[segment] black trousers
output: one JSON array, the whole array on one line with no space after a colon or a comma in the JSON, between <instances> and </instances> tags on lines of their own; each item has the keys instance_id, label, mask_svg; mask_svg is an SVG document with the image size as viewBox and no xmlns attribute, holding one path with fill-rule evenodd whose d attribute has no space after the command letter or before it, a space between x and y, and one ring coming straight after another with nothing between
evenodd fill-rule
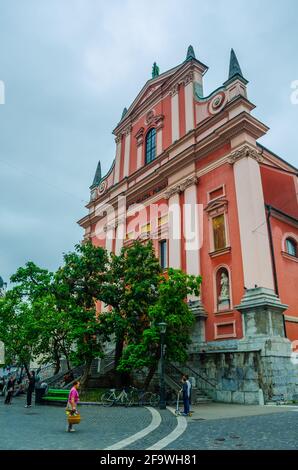
<instances>
[{"instance_id":1,"label":"black trousers","mask_svg":"<svg viewBox=\"0 0 298 470\"><path fill-rule=\"evenodd\" d=\"M9 391L11 392L7 392L6 398L5 400L5 404L10 404L12 400L13 392L14 391Z\"/></svg>"},{"instance_id":2,"label":"black trousers","mask_svg":"<svg viewBox=\"0 0 298 470\"><path fill-rule=\"evenodd\" d=\"M32 399L33 389L30 389L30 387L27 391L27 405L30 406L32 402Z\"/></svg>"}]
</instances>

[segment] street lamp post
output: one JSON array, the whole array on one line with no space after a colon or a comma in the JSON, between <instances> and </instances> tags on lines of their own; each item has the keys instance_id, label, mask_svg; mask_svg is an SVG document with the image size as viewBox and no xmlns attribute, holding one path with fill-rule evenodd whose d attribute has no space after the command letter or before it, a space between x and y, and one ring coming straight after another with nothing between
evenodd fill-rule
<instances>
[{"instance_id":1,"label":"street lamp post","mask_svg":"<svg viewBox=\"0 0 298 470\"><path fill-rule=\"evenodd\" d=\"M166 409L165 391L164 370L164 342L167 324L164 322L162 322L158 324L158 325L160 329L161 345L161 357L160 355L161 360L160 365L160 399L159 408L162 409Z\"/></svg>"}]
</instances>

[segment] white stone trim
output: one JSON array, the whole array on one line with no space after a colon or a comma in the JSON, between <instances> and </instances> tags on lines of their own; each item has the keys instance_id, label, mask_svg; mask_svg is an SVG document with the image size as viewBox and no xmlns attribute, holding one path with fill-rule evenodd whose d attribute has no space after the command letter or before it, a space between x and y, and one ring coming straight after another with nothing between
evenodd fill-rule
<instances>
[{"instance_id":1,"label":"white stone trim","mask_svg":"<svg viewBox=\"0 0 298 470\"><path fill-rule=\"evenodd\" d=\"M184 95L185 103L185 127L186 133L193 129L194 127L194 110L193 89L193 82L191 81L184 87L184 91L185 97Z\"/></svg>"},{"instance_id":2,"label":"white stone trim","mask_svg":"<svg viewBox=\"0 0 298 470\"><path fill-rule=\"evenodd\" d=\"M156 157L158 157L162 152L162 128L160 128L156 130Z\"/></svg>"},{"instance_id":3,"label":"white stone trim","mask_svg":"<svg viewBox=\"0 0 298 470\"><path fill-rule=\"evenodd\" d=\"M120 176L120 169L121 151L121 137L116 140L116 154L115 161L114 180L114 184L116 184L119 182Z\"/></svg>"},{"instance_id":4,"label":"white stone trim","mask_svg":"<svg viewBox=\"0 0 298 470\"><path fill-rule=\"evenodd\" d=\"M285 321L293 323L298 323L298 314L297 312L297 317L294 316L284 315Z\"/></svg>"},{"instance_id":5,"label":"white stone trim","mask_svg":"<svg viewBox=\"0 0 298 470\"><path fill-rule=\"evenodd\" d=\"M171 109L172 129L172 143L179 139L180 135L179 134L179 95L180 94L176 93L171 97Z\"/></svg>"},{"instance_id":6,"label":"white stone trim","mask_svg":"<svg viewBox=\"0 0 298 470\"><path fill-rule=\"evenodd\" d=\"M168 224L169 230L169 267L180 269L181 267L181 217L180 198L178 193L174 193L169 199L169 220Z\"/></svg>"},{"instance_id":7,"label":"white stone trim","mask_svg":"<svg viewBox=\"0 0 298 470\"><path fill-rule=\"evenodd\" d=\"M137 170L142 167L143 161L141 160L143 160L142 156L143 158L143 144L137 147Z\"/></svg>"},{"instance_id":8,"label":"white stone trim","mask_svg":"<svg viewBox=\"0 0 298 470\"><path fill-rule=\"evenodd\" d=\"M200 274L200 263L199 258L201 242L201 239L199 227L199 216L197 200L197 187L195 183L185 189L184 196L184 205L183 209L184 217L184 226L185 246L184 246L186 257L186 271L188 274L196 276Z\"/></svg>"},{"instance_id":9,"label":"white stone trim","mask_svg":"<svg viewBox=\"0 0 298 470\"><path fill-rule=\"evenodd\" d=\"M131 132L130 132L126 134L125 139L125 145L124 162L123 173L123 177L125 177L129 175L129 171L130 155L130 146L131 136Z\"/></svg>"}]
</instances>

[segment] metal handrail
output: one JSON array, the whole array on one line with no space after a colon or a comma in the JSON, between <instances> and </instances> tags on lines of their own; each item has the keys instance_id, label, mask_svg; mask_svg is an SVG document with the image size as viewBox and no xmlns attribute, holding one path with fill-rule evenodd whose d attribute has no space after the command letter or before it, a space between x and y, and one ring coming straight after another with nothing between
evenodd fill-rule
<instances>
[{"instance_id":1,"label":"metal handrail","mask_svg":"<svg viewBox=\"0 0 298 470\"><path fill-rule=\"evenodd\" d=\"M216 389L217 387L218 386L214 383L210 382L210 380L202 376L201 374L194 370L189 366L186 365L182 367L184 370L187 369L191 371L192 373L193 374L198 377L202 380L210 385L214 388ZM166 367L169 367L173 369L181 375L183 375L183 372L177 367L173 364L168 362L167 363Z\"/></svg>"}]
</instances>

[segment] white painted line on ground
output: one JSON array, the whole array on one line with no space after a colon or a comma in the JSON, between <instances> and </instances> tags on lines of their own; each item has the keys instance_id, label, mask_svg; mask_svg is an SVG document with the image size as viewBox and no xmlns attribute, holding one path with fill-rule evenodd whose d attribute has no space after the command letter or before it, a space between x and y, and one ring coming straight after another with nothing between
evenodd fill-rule
<instances>
[{"instance_id":1,"label":"white painted line on ground","mask_svg":"<svg viewBox=\"0 0 298 470\"><path fill-rule=\"evenodd\" d=\"M164 438L160 440L152 446L146 449L147 450L160 450L164 448L172 442L176 440L178 437L184 433L187 427L187 420L185 417L181 416L177 416L177 425L175 429L169 434ZM168 407L166 408L175 415L175 411L174 408Z\"/></svg>"},{"instance_id":2,"label":"white painted line on ground","mask_svg":"<svg viewBox=\"0 0 298 470\"><path fill-rule=\"evenodd\" d=\"M105 448L104 450L118 450L123 448L142 438L147 435L151 432L158 428L161 422L161 417L158 411L155 409L151 407L146 407L150 412L152 416L152 420L150 424L145 428L137 433L116 443L111 446Z\"/></svg>"}]
</instances>

